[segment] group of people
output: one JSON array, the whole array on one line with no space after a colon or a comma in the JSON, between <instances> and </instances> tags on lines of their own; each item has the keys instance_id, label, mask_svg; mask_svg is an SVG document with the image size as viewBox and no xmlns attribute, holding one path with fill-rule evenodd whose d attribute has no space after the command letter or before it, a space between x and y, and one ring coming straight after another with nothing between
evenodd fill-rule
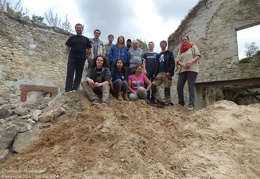
<instances>
[{"instance_id":1,"label":"group of people","mask_svg":"<svg viewBox=\"0 0 260 179\"><path fill-rule=\"evenodd\" d=\"M94 38L90 39L82 35L83 30L83 26L79 23L75 25L76 35L70 36L66 43L66 50L69 54L67 68L67 72L65 92L78 90L80 84L86 92L89 99L92 105L100 103L107 106L110 92L119 100L123 100L127 101L132 100L144 99L150 103L161 104L164 106L173 106L171 99L171 94L172 78L175 72L175 65L179 66L178 71L177 93L178 91L179 104L185 106L183 90L186 81L188 81L189 95L189 101L188 110L193 110L195 101L195 83L198 72L198 61L200 58L200 53L196 45L190 43L188 36L183 36L181 39L182 44L176 58L176 63L173 53L167 49L167 43L164 39L160 43L161 53L154 52L154 43L149 41L148 46L149 51L145 53L139 46L138 40L133 40L129 39L125 42L124 36L118 36L116 44L113 44L114 37L112 34L108 35L108 44L105 45L99 38L102 32L97 28L94 32ZM82 74L86 59L88 59L88 71L85 80L81 82ZM164 86L164 100L162 99L158 88L163 84Z\"/></svg>"}]
</instances>

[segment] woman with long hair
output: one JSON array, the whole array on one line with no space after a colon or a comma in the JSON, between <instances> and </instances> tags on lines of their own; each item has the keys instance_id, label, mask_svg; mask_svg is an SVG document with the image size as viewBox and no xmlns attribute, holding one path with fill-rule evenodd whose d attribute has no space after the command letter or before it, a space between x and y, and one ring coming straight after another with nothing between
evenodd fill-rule
<instances>
[{"instance_id":1,"label":"woman with long hair","mask_svg":"<svg viewBox=\"0 0 260 179\"><path fill-rule=\"evenodd\" d=\"M110 70L113 70L113 68L115 65L117 60L120 59L121 59L124 64L126 65L128 53L127 51L127 47L125 45L125 38L123 36L119 36L117 40L117 43L111 47L109 54L110 65L112 69Z\"/></svg>"},{"instance_id":2,"label":"woman with long hair","mask_svg":"<svg viewBox=\"0 0 260 179\"><path fill-rule=\"evenodd\" d=\"M124 64L122 60L120 59L119 58L116 62L115 66L111 74L110 86L113 93L116 94L117 99L121 101L122 100L129 101L128 94L127 95L128 89L128 83L126 81L126 74ZM122 94L123 92L123 96Z\"/></svg>"},{"instance_id":3,"label":"woman with long hair","mask_svg":"<svg viewBox=\"0 0 260 179\"><path fill-rule=\"evenodd\" d=\"M99 55L94 58L86 76L86 77L85 81L82 81L81 84L83 88L86 92L89 99L90 100L92 105L99 103L106 105L108 104L109 92L110 89L109 84L111 76L111 74L109 68L109 63L107 59L103 56ZM102 96L102 101L98 98L97 94L101 94Z\"/></svg>"},{"instance_id":4,"label":"woman with long hair","mask_svg":"<svg viewBox=\"0 0 260 179\"><path fill-rule=\"evenodd\" d=\"M142 74L142 66L140 65L136 65L133 70L133 75L130 75L128 79L128 89L130 93L129 98L131 100L145 99L147 96L147 92L151 87L151 82L147 77L146 75ZM147 86L145 89L144 85L146 82Z\"/></svg>"}]
</instances>

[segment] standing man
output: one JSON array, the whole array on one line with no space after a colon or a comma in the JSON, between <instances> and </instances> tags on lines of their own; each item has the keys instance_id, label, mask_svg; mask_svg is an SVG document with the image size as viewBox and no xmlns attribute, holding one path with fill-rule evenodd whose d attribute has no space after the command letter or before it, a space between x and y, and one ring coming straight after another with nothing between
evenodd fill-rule
<instances>
[{"instance_id":1,"label":"standing man","mask_svg":"<svg viewBox=\"0 0 260 179\"><path fill-rule=\"evenodd\" d=\"M105 45L105 53L106 51L105 56L109 61L109 53L111 48L113 44L114 37L111 33L109 36L108 34L108 44Z\"/></svg>"},{"instance_id":2,"label":"standing man","mask_svg":"<svg viewBox=\"0 0 260 179\"><path fill-rule=\"evenodd\" d=\"M128 52L131 47L132 45L131 39L127 39L126 45L127 49Z\"/></svg>"},{"instance_id":3,"label":"standing man","mask_svg":"<svg viewBox=\"0 0 260 179\"><path fill-rule=\"evenodd\" d=\"M144 73L151 82L153 82L154 76L156 72L158 59L158 55L157 53L153 51L154 47L154 43L153 42L149 42L148 45L149 51L144 54L143 59L143 71ZM147 99L151 101L153 103L155 103L155 100L153 94L152 94L150 98L150 89L147 94Z\"/></svg>"},{"instance_id":4,"label":"standing man","mask_svg":"<svg viewBox=\"0 0 260 179\"><path fill-rule=\"evenodd\" d=\"M133 74L133 70L136 65L142 65L143 50L140 47L139 49L139 44L138 40L134 40L133 43L133 47L129 49L128 54L128 60L127 60L129 65L128 76L129 76Z\"/></svg>"},{"instance_id":5,"label":"standing man","mask_svg":"<svg viewBox=\"0 0 260 179\"><path fill-rule=\"evenodd\" d=\"M78 23L75 26L75 30L77 34L78 35L73 35L69 37L65 44L65 49L68 54L69 52L67 67L67 74L66 81L65 92L69 92L71 91L78 90L81 81L83 69L85 64L87 54L90 54L91 50L91 44L88 38L82 35L83 29L83 28L82 24ZM74 79L74 75L75 73L75 77Z\"/></svg>"},{"instance_id":6,"label":"standing man","mask_svg":"<svg viewBox=\"0 0 260 179\"><path fill-rule=\"evenodd\" d=\"M153 95L157 101L157 102L161 102L163 105L168 106L173 106L173 104L171 101L170 88L172 85L172 78L174 74L175 64L173 53L168 50L166 50L167 44L168 43L164 40L160 42L161 51L159 55L159 59L157 62L157 69L155 74L155 78L153 82L152 83L152 89ZM163 82L164 84L164 90L165 100L163 103L160 95L159 93L158 95L158 88Z\"/></svg>"},{"instance_id":7,"label":"standing man","mask_svg":"<svg viewBox=\"0 0 260 179\"><path fill-rule=\"evenodd\" d=\"M89 66L91 65L92 59L94 59L96 56L101 55L105 56L106 52L105 50L105 46L104 44L99 38L101 34L101 31L99 29L95 29L94 32L94 38L90 39L91 45L92 46L91 55L88 60Z\"/></svg>"}]
</instances>

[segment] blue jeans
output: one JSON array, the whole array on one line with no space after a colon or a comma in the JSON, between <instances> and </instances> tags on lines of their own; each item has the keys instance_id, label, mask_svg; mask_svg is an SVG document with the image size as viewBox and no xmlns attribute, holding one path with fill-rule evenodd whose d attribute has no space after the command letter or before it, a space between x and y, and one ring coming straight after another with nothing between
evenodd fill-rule
<instances>
[{"instance_id":1,"label":"blue jeans","mask_svg":"<svg viewBox=\"0 0 260 179\"><path fill-rule=\"evenodd\" d=\"M194 107L195 99L195 83L197 76L198 73L197 72L187 71L179 74L177 85L177 89L179 101L178 103L183 106L185 105L184 98L183 89L186 82L187 81L188 81L189 99L189 105L193 105Z\"/></svg>"},{"instance_id":2,"label":"blue jeans","mask_svg":"<svg viewBox=\"0 0 260 179\"><path fill-rule=\"evenodd\" d=\"M113 86L116 92L117 93L121 93L123 90L123 94L127 94L128 89L128 85L126 81L122 81L121 79L117 79L113 82Z\"/></svg>"},{"instance_id":3,"label":"blue jeans","mask_svg":"<svg viewBox=\"0 0 260 179\"><path fill-rule=\"evenodd\" d=\"M145 99L147 96L147 92L145 88L143 87L139 87L136 94L135 93L131 93L129 94L129 98L132 102L133 101L140 99Z\"/></svg>"}]
</instances>

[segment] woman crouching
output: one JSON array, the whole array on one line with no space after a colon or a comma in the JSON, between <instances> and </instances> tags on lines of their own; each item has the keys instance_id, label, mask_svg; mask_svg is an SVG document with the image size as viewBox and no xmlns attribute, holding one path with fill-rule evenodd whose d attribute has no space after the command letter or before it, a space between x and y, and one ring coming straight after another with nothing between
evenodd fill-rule
<instances>
[{"instance_id":1,"label":"woman crouching","mask_svg":"<svg viewBox=\"0 0 260 179\"><path fill-rule=\"evenodd\" d=\"M133 70L133 75L129 76L128 81L128 89L130 93L129 98L129 99L133 101L136 100L141 99L145 99L147 96L147 92L151 87L151 81L145 76L147 75L142 74L142 66L140 65L136 65ZM147 84L147 88L145 90L144 85L145 84Z\"/></svg>"},{"instance_id":2,"label":"woman crouching","mask_svg":"<svg viewBox=\"0 0 260 179\"><path fill-rule=\"evenodd\" d=\"M128 94L128 84L126 81L126 74L124 64L122 60L120 59L118 59L115 64L114 68L112 68L110 84L112 92L115 94L116 94L117 99L121 101L122 100L129 101ZM123 96L122 94L123 92Z\"/></svg>"}]
</instances>

